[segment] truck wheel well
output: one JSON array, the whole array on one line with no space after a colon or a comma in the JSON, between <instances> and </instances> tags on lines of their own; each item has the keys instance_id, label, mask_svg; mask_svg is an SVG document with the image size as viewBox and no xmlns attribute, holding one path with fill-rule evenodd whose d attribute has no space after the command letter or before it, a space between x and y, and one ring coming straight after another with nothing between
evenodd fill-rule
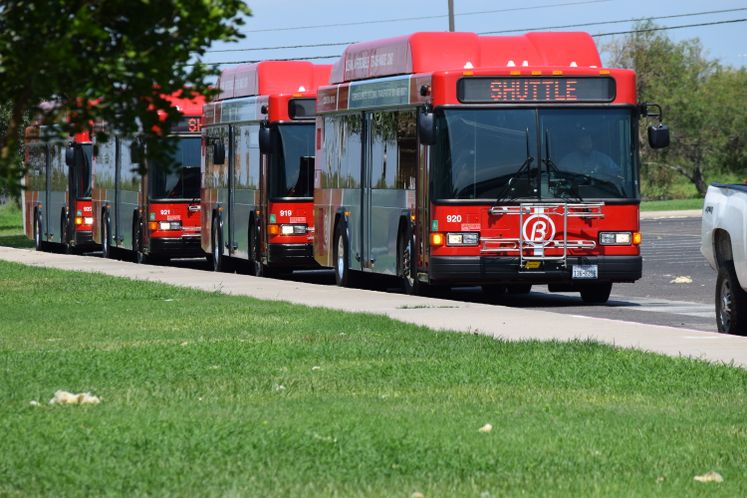
<instances>
[{"instance_id":1,"label":"truck wheel well","mask_svg":"<svg viewBox=\"0 0 747 498\"><path fill-rule=\"evenodd\" d=\"M714 253L716 261L719 267L723 263L727 263L733 260L732 248L729 234L725 230L719 229L714 232Z\"/></svg>"}]
</instances>

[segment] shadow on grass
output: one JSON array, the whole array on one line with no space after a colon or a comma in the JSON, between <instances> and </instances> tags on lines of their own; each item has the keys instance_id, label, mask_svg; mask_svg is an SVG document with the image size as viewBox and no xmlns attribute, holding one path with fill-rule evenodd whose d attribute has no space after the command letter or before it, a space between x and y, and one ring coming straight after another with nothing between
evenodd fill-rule
<instances>
[{"instance_id":1,"label":"shadow on grass","mask_svg":"<svg viewBox=\"0 0 747 498\"><path fill-rule=\"evenodd\" d=\"M0 246L3 246L17 248L29 248L33 247L33 241L29 239L24 235L0 235Z\"/></svg>"}]
</instances>

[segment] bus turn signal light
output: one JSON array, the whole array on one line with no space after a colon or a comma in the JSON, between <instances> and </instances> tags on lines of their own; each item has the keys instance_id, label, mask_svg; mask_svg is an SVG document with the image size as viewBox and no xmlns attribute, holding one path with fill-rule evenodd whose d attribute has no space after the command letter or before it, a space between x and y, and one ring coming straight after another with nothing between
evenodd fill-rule
<instances>
[{"instance_id":1,"label":"bus turn signal light","mask_svg":"<svg viewBox=\"0 0 747 498\"><path fill-rule=\"evenodd\" d=\"M268 234L271 235L277 235L280 233L280 229L279 225L275 224L271 224L269 225L268 226Z\"/></svg>"},{"instance_id":2,"label":"bus turn signal light","mask_svg":"<svg viewBox=\"0 0 747 498\"><path fill-rule=\"evenodd\" d=\"M444 235L441 233L431 233L431 245L434 246L443 246L445 241L444 240Z\"/></svg>"},{"instance_id":3,"label":"bus turn signal light","mask_svg":"<svg viewBox=\"0 0 747 498\"><path fill-rule=\"evenodd\" d=\"M636 245L640 245L642 241L642 234L639 232L634 232L633 235L633 244Z\"/></svg>"},{"instance_id":4,"label":"bus turn signal light","mask_svg":"<svg viewBox=\"0 0 747 498\"><path fill-rule=\"evenodd\" d=\"M83 217L75 217L75 225L82 225L83 223Z\"/></svg>"},{"instance_id":5,"label":"bus turn signal light","mask_svg":"<svg viewBox=\"0 0 747 498\"><path fill-rule=\"evenodd\" d=\"M153 231L157 231L159 229L159 225L158 222L152 221L151 220L148 224L148 226L149 230Z\"/></svg>"}]
</instances>

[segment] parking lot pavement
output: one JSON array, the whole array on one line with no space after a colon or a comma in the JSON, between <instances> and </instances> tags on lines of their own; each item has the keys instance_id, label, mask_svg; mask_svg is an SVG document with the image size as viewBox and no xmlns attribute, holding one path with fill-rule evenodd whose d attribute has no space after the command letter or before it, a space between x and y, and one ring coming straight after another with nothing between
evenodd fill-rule
<instances>
[{"instance_id":1,"label":"parking lot pavement","mask_svg":"<svg viewBox=\"0 0 747 498\"><path fill-rule=\"evenodd\" d=\"M41 253L30 250L0 247L0 259L34 266L99 273L139 280L151 281L234 295L244 295L261 299L286 301L298 304L344 311L374 313L435 329L482 334L506 340L558 340L589 339L621 347L627 347L674 356L686 356L710 361L732 363L747 369L747 338L692 330L572 315L563 315L546 311L514 308L490 304L431 298L307 283L254 277L244 275L216 273L192 269L143 265L94 257Z\"/></svg>"}]
</instances>

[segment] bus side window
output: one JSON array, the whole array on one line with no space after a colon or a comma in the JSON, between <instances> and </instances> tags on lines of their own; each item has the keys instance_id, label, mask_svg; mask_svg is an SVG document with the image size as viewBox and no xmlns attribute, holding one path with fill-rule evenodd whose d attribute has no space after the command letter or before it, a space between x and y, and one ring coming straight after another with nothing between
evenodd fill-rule
<instances>
[{"instance_id":1,"label":"bus side window","mask_svg":"<svg viewBox=\"0 0 747 498\"><path fill-rule=\"evenodd\" d=\"M415 189L417 165L416 110L399 112L398 118L397 135L398 160L397 163L397 179L395 188L400 189Z\"/></svg>"}]
</instances>

